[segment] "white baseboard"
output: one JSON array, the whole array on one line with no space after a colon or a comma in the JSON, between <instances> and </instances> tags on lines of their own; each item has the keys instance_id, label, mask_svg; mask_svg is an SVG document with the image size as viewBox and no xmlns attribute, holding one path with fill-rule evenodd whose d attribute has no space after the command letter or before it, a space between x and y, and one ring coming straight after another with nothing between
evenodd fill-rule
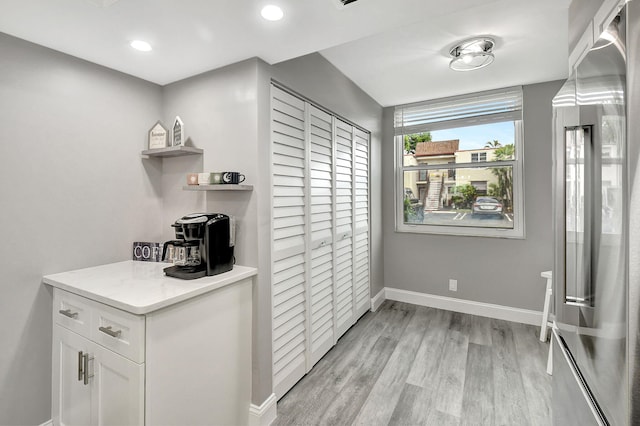
<instances>
[{"instance_id":1,"label":"white baseboard","mask_svg":"<svg viewBox=\"0 0 640 426\"><path fill-rule=\"evenodd\" d=\"M49 420L45 422L38 426L53 426L53 420Z\"/></svg>"},{"instance_id":2,"label":"white baseboard","mask_svg":"<svg viewBox=\"0 0 640 426\"><path fill-rule=\"evenodd\" d=\"M385 287L384 292L386 299L458 312L498 319L534 325L540 325L542 318L542 312L486 303L416 292Z\"/></svg>"},{"instance_id":3,"label":"white baseboard","mask_svg":"<svg viewBox=\"0 0 640 426\"><path fill-rule=\"evenodd\" d=\"M386 299L385 294L385 288L383 287L371 300L371 311L374 312L377 310Z\"/></svg>"},{"instance_id":4,"label":"white baseboard","mask_svg":"<svg viewBox=\"0 0 640 426\"><path fill-rule=\"evenodd\" d=\"M259 407L251 403L249 418L249 426L270 426L277 417L277 401L276 396L273 392Z\"/></svg>"}]
</instances>

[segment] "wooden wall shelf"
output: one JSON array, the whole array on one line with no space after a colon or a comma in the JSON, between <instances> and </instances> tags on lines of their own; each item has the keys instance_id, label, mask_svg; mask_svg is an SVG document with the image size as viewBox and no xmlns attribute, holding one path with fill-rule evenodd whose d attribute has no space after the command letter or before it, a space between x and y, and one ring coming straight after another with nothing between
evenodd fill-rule
<instances>
[{"instance_id":1,"label":"wooden wall shelf","mask_svg":"<svg viewBox=\"0 0 640 426\"><path fill-rule=\"evenodd\" d=\"M173 146L171 147L145 150L141 152L142 158L161 157L173 157L189 155L198 155L204 153L203 149L187 146Z\"/></svg>"},{"instance_id":2,"label":"wooden wall shelf","mask_svg":"<svg viewBox=\"0 0 640 426\"><path fill-rule=\"evenodd\" d=\"M216 184L212 185L189 185L183 186L183 190L194 191L253 191L253 185L231 184Z\"/></svg>"}]
</instances>

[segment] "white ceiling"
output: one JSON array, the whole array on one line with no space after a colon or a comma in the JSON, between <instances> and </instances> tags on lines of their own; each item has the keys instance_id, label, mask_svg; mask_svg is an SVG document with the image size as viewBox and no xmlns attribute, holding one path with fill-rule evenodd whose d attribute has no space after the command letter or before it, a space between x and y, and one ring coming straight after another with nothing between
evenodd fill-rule
<instances>
[{"instance_id":1,"label":"white ceiling","mask_svg":"<svg viewBox=\"0 0 640 426\"><path fill-rule=\"evenodd\" d=\"M162 85L248 58L257 56L272 64L318 51L383 106L391 105L519 84L525 84L565 78L567 73L567 15L569 0L361 0L343 7L338 0L1 0L0 31ZM485 69L464 73L448 70L448 50L456 42L473 35L490 35L496 39L495 62ZM280 5L284 10L285 18L278 22L267 22L260 17L259 10L268 3ZM142 39L152 43L154 50L148 53L135 52L128 44L132 39Z\"/></svg>"}]
</instances>

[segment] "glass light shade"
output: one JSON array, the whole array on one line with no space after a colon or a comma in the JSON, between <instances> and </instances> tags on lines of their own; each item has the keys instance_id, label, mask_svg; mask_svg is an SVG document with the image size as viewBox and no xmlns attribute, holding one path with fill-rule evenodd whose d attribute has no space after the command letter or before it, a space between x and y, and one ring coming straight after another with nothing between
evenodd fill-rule
<instances>
[{"instance_id":1,"label":"glass light shade","mask_svg":"<svg viewBox=\"0 0 640 426\"><path fill-rule=\"evenodd\" d=\"M480 52L476 53L468 53L464 55L452 59L449 65L452 70L459 71L468 71L482 68L487 66L491 64L494 60L494 54L487 52Z\"/></svg>"},{"instance_id":2,"label":"glass light shade","mask_svg":"<svg viewBox=\"0 0 640 426\"><path fill-rule=\"evenodd\" d=\"M449 65L452 70L459 71L468 71L482 68L487 66L493 62L494 58L492 51L495 44L493 39L486 37L478 37L463 41L451 48L449 52L452 57Z\"/></svg>"}]
</instances>

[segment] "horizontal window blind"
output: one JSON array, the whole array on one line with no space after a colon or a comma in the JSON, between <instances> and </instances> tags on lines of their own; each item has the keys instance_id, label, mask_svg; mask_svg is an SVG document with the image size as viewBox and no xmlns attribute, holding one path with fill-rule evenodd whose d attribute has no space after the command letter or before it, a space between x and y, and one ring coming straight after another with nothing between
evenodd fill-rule
<instances>
[{"instance_id":1,"label":"horizontal window blind","mask_svg":"<svg viewBox=\"0 0 640 426\"><path fill-rule=\"evenodd\" d=\"M508 88L422 102L398 106L395 109L395 135L404 135L456 127L462 127L504 121L522 120L522 88L518 86Z\"/></svg>"}]
</instances>

